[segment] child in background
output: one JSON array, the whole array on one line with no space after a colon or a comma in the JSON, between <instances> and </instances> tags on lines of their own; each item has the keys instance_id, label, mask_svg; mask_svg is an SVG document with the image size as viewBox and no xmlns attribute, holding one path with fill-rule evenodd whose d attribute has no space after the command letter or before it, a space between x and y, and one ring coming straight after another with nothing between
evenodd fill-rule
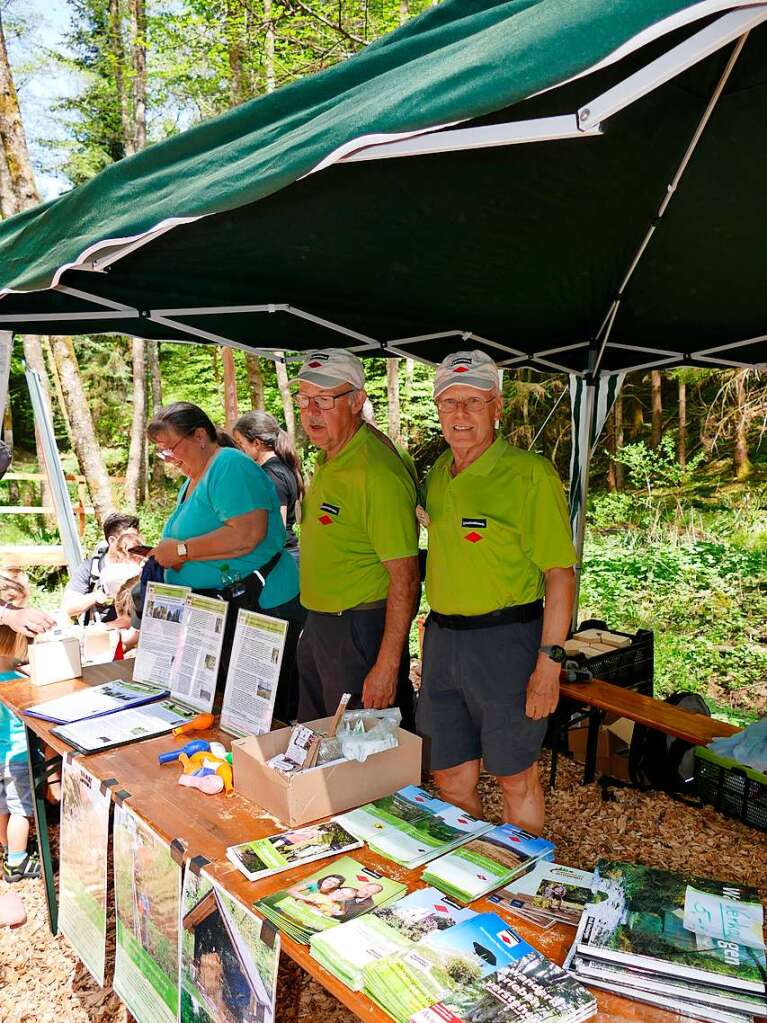
<instances>
[{"instance_id":1,"label":"child in background","mask_svg":"<svg viewBox=\"0 0 767 1023\"><path fill-rule=\"evenodd\" d=\"M40 877L40 869L37 852L29 853L27 849L33 807L28 768L28 757L24 726L4 705L0 704L0 836L3 879L9 883ZM25 607L28 597L28 578L19 569L1 569L0 574L0 602L19 608ZM27 641L25 637L12 631L8 626L0 625L0 655L21 660L26 658Z\"/></svg>"}]
</instances>

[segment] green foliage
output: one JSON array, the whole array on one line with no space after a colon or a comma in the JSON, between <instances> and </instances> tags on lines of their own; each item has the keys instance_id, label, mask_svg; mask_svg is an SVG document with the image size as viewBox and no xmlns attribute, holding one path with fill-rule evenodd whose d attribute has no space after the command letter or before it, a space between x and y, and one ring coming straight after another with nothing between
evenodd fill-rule
<instances>
[{"instance_id":1,"label":"green foliage","mask_svg":"<svg viewBox=\"0 0 767 1023\"><path fill-rule=\"evenodd\" d=\"M643 441L624 446L614 455L614 460L627 468L630 481L636 486L645 489L648 508L652 506L658 488L679 488L689 483L706 457L702 451L693 456L684 467L680 465L677 459L673 434L666 433L657 448L652 449Z\"/></svg>"}]
</instances>

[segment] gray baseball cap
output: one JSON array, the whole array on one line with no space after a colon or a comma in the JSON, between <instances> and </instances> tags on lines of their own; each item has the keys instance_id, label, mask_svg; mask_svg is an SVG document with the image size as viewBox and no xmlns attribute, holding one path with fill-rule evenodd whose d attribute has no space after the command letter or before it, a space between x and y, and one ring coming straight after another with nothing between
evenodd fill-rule
<instances>
[{"instance_id":1,"label":"gray baseball cap","mask_svg":"<svg viewBox=\"0 0 767 1023\"><path fill-rule=\"evenodd\" d=\"M447 356L436 369L433 394L435 398L452 386L460 385L469 386L485 391L498 390L498 371L495 362L485 353L479 350L457 352Z\"/></svg>"},{"instance_id":2,"label":"gray baseball cap","mask_svg":"<svg viewBox=\"0 0 767 1023\"><path fill-rule=\"evenodd\" d=\"M352 353L341 349L314 350L308 353L293 383L304 380L323 388L331 388L343 383L349 384L356 389L363 390L365 385L363 366L359 358Z\"/></svg>"}]
</instances>

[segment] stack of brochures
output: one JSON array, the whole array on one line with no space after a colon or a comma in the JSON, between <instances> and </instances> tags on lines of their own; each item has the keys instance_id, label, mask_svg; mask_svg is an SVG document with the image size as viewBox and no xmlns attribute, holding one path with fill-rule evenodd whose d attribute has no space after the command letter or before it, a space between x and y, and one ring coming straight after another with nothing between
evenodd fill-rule
<instances>
[{"instance_id":1,"label":"stack of brochures","mask_svg":"<svg viewBox=\"0 0 767 1023\"><path fill-rule=\"evenodd\" d=\"M421 875L424 881L435 886L462 904L470 902L504 885L533 869L540 860L553 860L555 846L551 842L527 832L511 824L503 824L492 829L431 863Z\"/></svg>"},{"instance_id":2,"label":"stack of brochures","mask_svg":"<svg viewBox=\"0 0 767 1023\"><path fill-rule=\"evenodd\" d=\"M425 790L412 785L362 807L337 816L336 820L354 835L367 843L372 850L412 870L492 828L492 824L474 818L459 808L429 795Z\"/></svg>"},{"instance_id":3,"label":"stack of brochures","mask_svg":"<svg viewBox=\"0 0 767 1023\"><path fill-rule=\"evenodd\" d=\"M254 905L257 911L294 940L308 945L313 935L337 926L400 898L407 891L407 886L365 867L351 857L343 857L288 888L258 900Z\"/></svg>"},{"instance_id":4,"label":"stack of brochures","mask_svg":"<svg viewBox=\"0 0 767 1023\"><path fill-rule=\"evenodd\" d=\"M756 890L739 884L715 881L619 861L599 860L595 871L591 898L584 910L564 967L588 985L698 1019L720 1023L746 1023L756 1016L767 1015L766 973L763 934L763 912Z\"/></svg>"},{"instance_id":5,"label":"stack of brochures","mask_svg":"<svg viewBox=\"0 0 767 1023\"><path fill-rule=\"evenodd\" d=\"M363 843L348 832L335 820L322 823L312 824L264 838L227 847L227 858L252 882L299 865L360 848Z\"/></svg>"},{"instance_id":6,"label":"stack of brochures","mask_svg":"<svg viewBox=\"0 0 767 1023\"><path fill-rule=\"evenodd\" d=\"M399 1023L451 1023L467 1019L477 1023L578 1023L596 1014L595 998L580 984L530 946L495 913L483 913L453 927L429 935L411 949L377 960L364 968L364 992Z\"/></svg>"},{"instance_id":7,"label":"stack of brochures","mask_svg":"<svg viewBox=\"0 0 767 1023\"><path fill-rule=\"evenodd\" d=\"M576 927L586 903L590 901L593 873L579 869L542 860L528 873L515 880L501 890L489 896L489 901L541 927L545 928L561 923Z\"/></svg>"},{"instance_id":8,"label":"stack of brochures","mask_svg":"<svg viewBox=\"0 0 767 1023\"><path fill-rule=\"evenodd\" d=\"M365 966L395 952L410 949L430 935L438 933L474 917L476 913L470 909L462 908L432 887L412 892L396 902L373 911L330 930L314 935L310 943L312 956L351 989L360 990L363 985L363 971Z\"/></svg>"}]
</instances>

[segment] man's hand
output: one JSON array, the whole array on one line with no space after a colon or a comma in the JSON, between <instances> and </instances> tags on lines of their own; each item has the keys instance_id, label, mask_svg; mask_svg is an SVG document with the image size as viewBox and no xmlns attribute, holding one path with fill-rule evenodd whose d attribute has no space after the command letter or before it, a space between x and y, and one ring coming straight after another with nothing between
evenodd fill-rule
<instances>
[{"instance_id":1,"label":"man's hand","mask_svg":"<svg viewBox=\"0 0 767 1023\"><path fill-rule=\"evenodd\" d=\"M554 662L545 654L539 654L536 666L528 682L526 704L526 716L532 719L540 719L546 717L556 709L559 698L559 685L560 665Z\"/></svg>"},{"instance_id":2,"label":"man's hand","mask_svg":"<svg viewBox=\"0 0 767 1023\"><path fill-rule=\"evenodd\" d=\"M11 608L3 608L0 612L0 621L10 627L13 631L22 635L29 639L48 630L56 625L56 620L45 612L34 608L15 609Z\"/></svg>"},{"instance_id":3,"label":"man's hand","mask_svg":"<svg viewBox=\"0 0 767 1023\"><path fill-rule=\"evenodd\" d=\"M384 666L376 663L367 675L363 684L362 701L364 709L385 709L393 706L396 698L399 664Z\"/></svg>"},{"instance_id":4,"label":"man's hand","mask_svg":"<svg viewBox=\"0 0 767 1023\"><path fill-rule=\"evenodd\" d=\"M172 539L161 540L149 553L149 556L153 556L158 564L162 567L176 570L180 568L184 561L178 557L177 541Z\"/></svg>"}]
</instances>

